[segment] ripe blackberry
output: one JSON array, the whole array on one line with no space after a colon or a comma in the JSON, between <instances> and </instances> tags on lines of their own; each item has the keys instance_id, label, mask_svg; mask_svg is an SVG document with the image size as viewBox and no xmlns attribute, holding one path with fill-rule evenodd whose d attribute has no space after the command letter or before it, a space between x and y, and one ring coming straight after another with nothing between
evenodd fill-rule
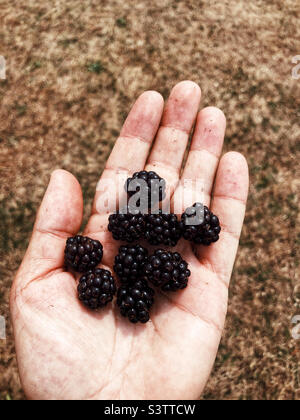
<instances>
[{"instance_id":1,"label":"ripe blackberry","mask_svg":"<svg viewBox=\"0 0 300 420\"><path fill-rule=\"evenodd\" d=\"M101 261L103 256L103 247L101 243L97 240L90 239L90 238L78 235L79 236L72 237L67 240L65 250L65 264L71 267L78 272L85 272L96 267Z\"/></svg>"},{"instance_id":2,"label":"ripe blackberry","mask_svg":"<svg viewBox=\"0 0 300 420\"><path fill-rule=\"evenodd\" d=\"M81 277L79 282L78 289L78 294L79 300L83 302L86 306L92 309L95 309L103 307L108 303L112 301L114 296L116 292L116 288L115 281L110 272L110 271L98 268L97 269L89 271Z\"/></svg>"},{"instance_id":3,"label":"ripe blackberry","mask_svg":"<svg viewBox=\"0 0 300 420\"><path fill-rule=\"evenodd\" d=\"M185 239L193 242L197 244L209 245L214 242L218 241L221 229L220 224L218 217L211 212L207 207L200 203L196 203L191 207L190 207L182 214L181 219L181 223L182 234ZM199 218L198 224L189 225L188 222L192 222L192 218Z\"/></svg>"},{"instance_id":4,"label":"ripe blackberry","mask_svg":"<svg viewBox=\"0 0 300 420\"><path fill-rule=\"evenodd\" d=\"M177 243L181 236L181 232L180 225L175 214L169 214L163 213L160 209L159 214L146 215L146 219L145 238L151 245L157 246L162 244L166 246L170 246L174 247Z\"/></svg>"},{"instance_id":5,"label":"ripe blackberry","mask_svg":"<svg viewBox=\"0 0 300 420\"><path fill-rule=\"evenodd\" d=\"M147 279L156 286L161 287L165 291L176 291L180 289L184 289L187 285L189 276L191 275L188 265L177 252L173 253L160 249L147 259L149 263L145 264L144 272Z\"/></svg>"},{"instance_id":6,"label":"ripe blackberry","mask_svg":"<svg viewBox=\"0 0 300 420\"><path fill-rule=\"evenodd\" d=\"M145 216L138 211L134 211L127 206L126 208L115 213L110 215L109 218L108 230L112 233L114 239L128 242L132 242L140 239L143 237L145 228Z\"/></svg>"},{"instance_id":7,"label":"ripe blackberry","mask_svg":"<svg viewBox=\"0 0 300 420\"><path fill-rule=\"evenodd\" d=\"M155 207L158 202L163 200L166 194L165 191L166 184L165 180L153 171L148 172L146 171L141 171L133 174L132 178L128 178L126 182L124 187L129 197L132 197L136 192L140 191L141 187L146 187L145 193L147 193L145 200L147 199L147 204L146 208L150 209L152 207L151 204ZM134 191L130 191L130 185L132 181L136 181L133 185ZM140 206L141 204L139 199L136 205ZM156 201L153 203L151 203L151 199Z\"/></svg>"},{"instance_id":8,"label":"ripe blackberry","mask_svg":"<svg viewBox=\"0 0 300 420\"><path fill-rule=\"evenodd\" d=\"M148 283L144 280L139 280L129 285L125 285L121 286L118 290L117 297L117 304L120 308L121 315L128 318L130 322L135 323L139 322L144 323L148 322L150 318L149 311L153 304L154 300L154 290L148 286Z\"/></svg>"},{"instance_id":9,"label":"ripe blackberry","mask_svg":"<svg viewBox=\"0 0 300 420\"><path fill-rule=\"evenodd\" d=\"M142 276L143 272L143 265L147 259L148 255L148 251L140 245L134 246L121 246L119 250L119 254L115 258L114 270L123 284L127 284L132 283L138 280Z\"/></svg>"}]
</instances>

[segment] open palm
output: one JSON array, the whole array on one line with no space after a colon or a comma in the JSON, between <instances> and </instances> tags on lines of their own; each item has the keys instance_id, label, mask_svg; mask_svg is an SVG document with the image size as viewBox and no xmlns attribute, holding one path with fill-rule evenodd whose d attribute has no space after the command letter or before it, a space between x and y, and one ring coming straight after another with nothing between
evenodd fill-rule
<instances>
[{"instance_id":1,"label":"open palm","mask_svg":"<svg viewBox=\"0 0 300 420\"><path fill-rule=\"evenodd\" d=\"M188 242L182 240L177 248L189 265L192 274L187 288L181 292L165 294L157 292L154 306L151 312L151 321L144 325L133 325L123 318L113 304L98 312L89 311L77 299L77 278L64 270L64 250L66 238L78 232L82 221L83 205L81 188L72 174L62 170L54 172L37 217L31 242L13 285L11 295L11 310L21 382L29 399L191 399L199 397L211 372L221 337L227 308L228 287L243 221L248 188L248 171L246 161L239 153L229 152L220 159L226 123L223 112L210 106L198 112L201 94L198 86L191 82L182 82L175 86L165 107L161 96L156 92L146 92L137 100L124 125L102 175L96 194L93 212L84 233L101 241L104 247L103 267L111 269L120 244L113 240L107 229L108 215L97 212L99 201L102 197L104 179L115 179L120 171L126 171L130 174L144 168L155 171L173 187L175 196L188 187L181 181L201 179L203 188L199 192L198 201L204 201L220 219L222 227L220 240L211 246L192 248ZM194 132L188 157L182 170L182 165L190 133L194 126Z\"/></svg>"}]
</instances>

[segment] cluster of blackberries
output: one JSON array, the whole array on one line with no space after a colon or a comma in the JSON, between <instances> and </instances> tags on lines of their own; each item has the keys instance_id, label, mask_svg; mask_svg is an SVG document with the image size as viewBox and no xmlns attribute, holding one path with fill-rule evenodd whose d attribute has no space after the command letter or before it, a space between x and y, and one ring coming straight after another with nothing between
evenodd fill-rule
<instances>
[{"instance_id":1,"label":"cluster of blackberries","mask_svg":"<svg viewBox=\"0 0 300 420\"><path fill-rule=\"evenodd\" d=\"M179 253L158 249L150 256L148 250L138 244L129 244L144 239L150 244L156 246L162 245L170 247L175 247L181 237L196 244L209 245L218 240L221 229L218 217L213 214L206 206L196 203L182 214L180 222L175 214L165 213L159 209L159 202L165 198L165 181L154 172L141 171L136 173L126 181L125 188L130 200L137 191L146 194L145 200L141 197L136 200L137 209L133 209L130 203L124 208L109 216L108 230L112 233L114 239L130 243L120 247L114 263L114 270L121 284L117 292L117 303L123 316L128 318L131 323L146 323L150 318L150 310L154 301L154 291L148 283L166 292L180 290L186 288L191 274L187 262L183 260ZM77 236L67 240L65 252L65 263L76 271L85 273L80 279L78 287L78 297L86 306L92 309L97 309L112 301L117 289L115 281L111 274L108 270L97 268L103 256L103 248L100 242L87 237ZM155 214L149 214L149 208L153 208L153 203L156 208Z\"/></svg>"},{"instance_id":2,"label":"cluster of blackberries","mask_svg":"<svg viewBox=\"0 0 300 420\"><path fill-rule=\"evenodd\" d=\"M116 284L114 279L109 271L104 269L96 268L101 262L103 255L103 247L100 241L94 240L90 238L78 235L67 240L65 250L65 265L80 273L86 273L79 279L78 292L79 300L83 302L86 306L92 309L97 309L104 306L108 303L112 301L116 291Z\"/></svg>"},{"instance_id":3,"label":"cluster of blackberries","mask_svg":"<svg viewBox=\"0 0 300 420\"><path fill-rule=\"evenodd\" d=\"M152 202L155 211L154 214L148 214L148 208L143 207L133 208L133 206L128 205L109 216L108 230L112 233L114 239L123 241L129 243L144 239L151 245L157 246L161 245L173 247L177 245L179 239L183 238L197 244L209 245L218 240L221 229L218 217L213 214L207 207L200 203L196 203L182 214L180 222L174 213L165 213L161 210ZM136 173L126 181L125 188L131 198L139 189L138 185L135 191L131 191L130 184L133 181L142 180L146 185L145 190L146 198L153 196L152 191L151 182L160 180L159 187L155 183L155 189L159 189L156 195L160 201L165 198L165 182L154 172L149 172L144 171ZM147 199L146 202L151 203Z\"/></svg>"},{"instance_id":4,"label":"cluster of blackberries","mask_svg":"<svg viewBox=\"0 0 300 420\"><path fill-rule=\"evenodd\" d=\"M181 257L179 253L168 252L161 249L156 250L153 255L148 256L148 250L139 245L130 245L128 246L121 246L118 254L115 258L114 271L118 276L122 285L118 292L118 296L117 303L123 316L127 316L131 322L147 322L150 317L149 312L154 301L154 290L149 287L149 282L155 286L160 288L164 291L176 291L180 289L184 289L187 285L189 276L191 275L188 265Z\"/></svg>"}]
</instances>

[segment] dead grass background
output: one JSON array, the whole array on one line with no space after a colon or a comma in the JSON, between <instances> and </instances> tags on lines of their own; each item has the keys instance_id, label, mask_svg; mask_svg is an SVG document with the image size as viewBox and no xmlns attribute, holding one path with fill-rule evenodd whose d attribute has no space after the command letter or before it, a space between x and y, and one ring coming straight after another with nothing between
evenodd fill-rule
<instances>
[{"instance_id":1,"label":"dead grass background","mask_svg":"<svg viewBox=\"0 0 300 420\"><path fill-rule=\"evenodd\" d=\"M204 394L205 399L300 399L299 343L291 337L291 317L300 313L299 250L300 237L298 225L300 80L291 79L292 57L300 53L299 3L292 0L253 0L211 1L141 0L124 2L120 0L53 0L46 2L39 0L0 0L0 52L7 60L7 80L0 82L0 314L6 316L8 327L7 341L0 340L0 399L22 399L23 395L19 384L9 318L8 301L10 283L26 249L36 212L51 173L55 168L62 167L74 173L82 184L88 212L98 177L126 115L135 98L146 89L157 89L166 97L174 83L184 79L191 79L200 84L203 92L202 106L213 105L223 108L228 120L226 150L233 149L247 154L251 175L250 197L245 226L231 287L229 313L225 331L215 368Z\"/></svg>"}]
</instances>

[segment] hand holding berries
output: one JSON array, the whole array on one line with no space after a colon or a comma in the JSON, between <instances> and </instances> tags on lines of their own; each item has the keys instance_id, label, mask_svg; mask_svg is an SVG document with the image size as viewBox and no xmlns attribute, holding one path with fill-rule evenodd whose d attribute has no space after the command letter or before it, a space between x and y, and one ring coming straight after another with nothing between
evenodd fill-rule
<instances>
[{"instance_id":1,"label":"hand holding berries","mask_svg":"<svg viewBox=\"0 0 300 420\"><path fill-rule=\"evenodd\" d=\"M221 157L225 120L224 115L213 106L199 110L200 89L194 82L182 82L174 88L166 105L160 93L146 91L133 106L97 185L93 202L85 209L86 197L77 179L65 170L54 171L38 214L28 251L12 285L10 296L10 306L21 381L28 399L101 399L118 397L128 399L197 399L204 391L215 357L225 319L228 287L245 210L248 184L247 164L240 154L230 152ZM182 209L181 202L198 192L189 190L198 185L197 178L208 192L214 188L212 211L217 214L223 227L235 235L220 234L220 241L212 245L218 238L220 229L218 219L211 216L201 231L196 223L186 224L181 231L181 213L197 200L191 201ZM127 218L118 213L111 216L111 231L107 230L108 220L107 208L117 204L117 209L122 209L123 204L117 203L115 193L125 196L123 174L141 171L144 196L134 195L129 198L130 207L140 198L140 204L146 208L145 219L136 213ZM95 136L89 140L91 145L88 162L84 162L80 179L86 186L91 180L91 171L96 165L91 162L91 154L98 161ZM159 189L153 190L152 168L166 179L173 195L164 199ZM150 213L143 197L149 198L149 190L158 198ZM82 241L74 237L84 222L89 239ZM175 246L178 222L182 239ZM130 250L136 246L148 249L148 256L140 249ZM91 242L94 238L100 240L104 248ZM169 213L165 220L157 210ZM112 282L112 276L118 284L118 292ZM166 210L170 200L172 210ZM70 166L78 166L78 159ZM164 254L175 254L174 259ZM139 187L135 181L130 187ZM92 209L90 217L85 212ZM209 249L202 246L211 243ZM117 253L121 258L115 261ZM113 272L114 260L117 266Z\"/></svg>"},{"instance_id":2,"label":"hand holding berries","mask_svg":"<svg viewBox=\"0 0 300 420\"><path fill-rule=\"evenodd\" d=\"M119 252L114 261L114 270L121 282L121 286L118 291L117 304L120 308L121 314L133 323L141 322L146 323L150 318L149 312L154 302L154 290L148 286L148 281L166 292L173 292L186 288L191 274L187 262L183 260L179 253L158 249L150 257L146 248L139 245L124 245L119 248ZM208 208L200 203L196 203L183 213L179 222L176 215L171 213L164 213L159 209L158 214L145 214L138 209L134 209L128 205L123 209L109 216L108 230L112 233L114 239L129 242L145 239L152 245L175 246L181 237L197 244L209 245L218 240L221 229L218 217L213 214ZM96 267L101 261L103 254L103 248L100 242L81 236L76 236L67 240L65 251L65 260L68 265L79 272L87 272L80 279L78 287L78 297L89 308L96 309L104 306L113 299L116 289L115 282L110 272ZM139 180L145 182L149 200L155 191L157 203L165 198L165 183L160 184L153 181L163 181L156 173L152 172L141 171L136 173L126 181L125 189L130 197L134 194L129 187L132 180Z\"/></svg>"}]
</instances>

